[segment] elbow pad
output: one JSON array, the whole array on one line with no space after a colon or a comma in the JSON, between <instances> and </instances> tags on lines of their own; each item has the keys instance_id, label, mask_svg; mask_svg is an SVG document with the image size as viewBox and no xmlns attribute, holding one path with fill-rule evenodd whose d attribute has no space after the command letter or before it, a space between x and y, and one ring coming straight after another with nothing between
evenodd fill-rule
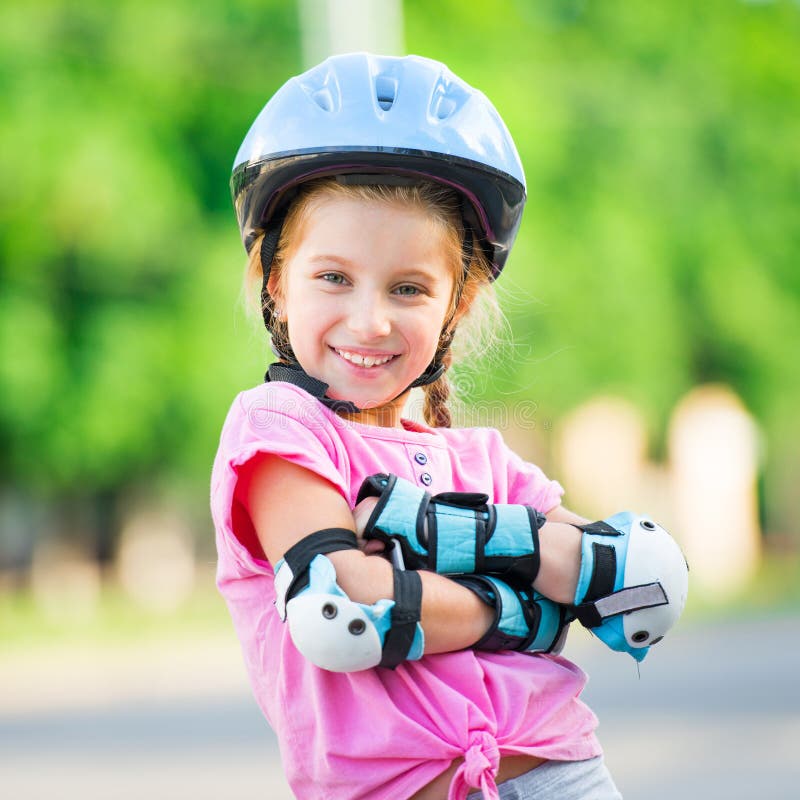
<instances>
[{"instance_id":1,"label":"elbow pad","mask_svg":"<svg viewBox=\"0 0 800 800\"><path fill-rule=\"evenodd\" d=\"M470 589L495 611L495 618L487 633L474 645L473 649L492 651L511 650L535 653L558 653L563 649L569 622L574 618L566 608L548 599L528 586L506 582L492 576L467 575L454 577L454 581Z\"/></svg>"},{"instance_id":2,"label":"elbow pad","mask_svg":"<svg viewBox=\"0 0 800 800\"><path fill-rule=\"evenodd\" d=\"M629 654L638 661L642 661L652 645L658 643L678 619L685 605L688 592L688 565L677 543L664 529L646 517L623 511L604 521L577 526L582 532L580 573L576 590L574 612L579 621L612 649Z\"/></svg>"},{"instance_id":3,"label":"elbow pad","mask_svg":"<svg viewBox=\"0 0 800 800\"><path fill-rule=\"evenodd\" d=\"M275 574L276 608L282 621L287 622L292 640L299 652L318 667L335 672L350 672L381 666L393 668L404 660L414 660L423 657L424 635L419 623L421 604L421 582L418 573L394 571L394 600L383 599L370 606L352 601L337 583L335 566L324 554L345 549L357 549L356 538L352 531L344 529L326 529L312 534L289 549L277 565Z\"/></svg>"},{"instance_id":4,"label":"elbow pad","mask_svg":"<svg viewBox=\"0 0 800 800\"><path fill-rule=\"evenodd\" d=\"M374 495L379 498L364 531L365 538L377 538L389 543L392 539L398 543L406 567L410 569L426 569L445 575L470 574L495 574L507 579L534 582L539 569L539 530L546 518L530 506L511 504L488 504L488 495L475 493L441 493L433 496L408 481L391 474L377 474L366 479L359 490L357 502Z\"/></svg>"}]
</instances>

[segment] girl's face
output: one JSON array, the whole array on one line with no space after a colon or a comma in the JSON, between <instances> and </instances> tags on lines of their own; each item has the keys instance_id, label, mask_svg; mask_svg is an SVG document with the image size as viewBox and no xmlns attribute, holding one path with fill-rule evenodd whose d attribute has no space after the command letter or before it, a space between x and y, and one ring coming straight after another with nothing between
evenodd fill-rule
<instances>
[{"instance_id":1,"label":"girl's face","mask_svg":"<svg viewBox=\"0 0 800 800\"><path fill-rule=\"evenodd\" d=\"M328 384L328 397L351 401L365 411L356 417L359 422L397 427L408 393L394 400L431 363L449 307L454 286L453 268L442 228L417 207L329 196L313 203L284 264L281 279L269 287L288 324L289 339L299 363L308 374Z\"/></svg>"}]
</instances>

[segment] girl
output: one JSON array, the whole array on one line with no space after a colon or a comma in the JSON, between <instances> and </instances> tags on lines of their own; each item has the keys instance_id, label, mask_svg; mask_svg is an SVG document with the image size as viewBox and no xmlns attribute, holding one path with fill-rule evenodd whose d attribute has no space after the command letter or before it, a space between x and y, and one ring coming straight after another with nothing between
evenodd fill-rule
<instances>
[{"instance_id":1,"label":"girl","mask_svg":"<svg viewBox=\"0 0 800 800\"><path fill-rule=\"evenodd\" d=\"M511 452L495 429L451 429L447 406L450 347L459 323L491 289L513 243L525 198L522 169L509 134L489 101L438 63L417 57L391 58L354 54L334 57L285 84L253 124L236 159L231 187L252 276L260 281L263 315L278 359L262 384L237 396L225 422L212 476L212 505L219 555L218 584L233 617L256 698L278 737L289 783L298 798L352 800L465 798L474 786L487 798L619 798L601 757L594 714L578 699L586 678L578 668L556 654L566 616L559 605L581 600L583 520L560 506L561 486ZM432 565L434 542L440 541L439 564L454 549L445 546L447 520L476 519L469 502L489 510L479 491L490 495L499 541L514 509L524 508L528 547L503 576L443 576ZM440 509L417 539L407 537L384 558L391 526L382 516L392 501L388 487L409 493L396 507L401 517L414 496ZM410 389L424 388L426 427L402 417ZM501 614L499 596L528 615L523 638ZM510 573L535 563L533 591Z\"/></svg>"}]
</instances>

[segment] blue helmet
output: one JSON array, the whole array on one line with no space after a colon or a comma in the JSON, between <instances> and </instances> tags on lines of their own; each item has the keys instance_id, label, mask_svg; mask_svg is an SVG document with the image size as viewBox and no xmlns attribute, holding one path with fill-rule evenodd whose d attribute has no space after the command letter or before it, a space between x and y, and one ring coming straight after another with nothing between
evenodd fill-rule
<instances>
[{"instance_id":1,"label":"blue helmet","mask_svg":"<svg viewBox=\"0 0 800 800\"><path fill-rule=\"evenodd\" d=\"M414 180L431 180L450 186L462 195L464 223L474 231L492 264L495 278L503 268L519 226L526 195L524 173L515 145L499 114L484 94L461 80L440 62L418 56L392 57L357 53L334 56L284 84L264 107L249 130L235 158L230 186L243 242L248 253L257 237L268 229L271 221L282 215L298 184L327 175L360 174L379 183L384 174Z\"/></svg>"}]
</instances>

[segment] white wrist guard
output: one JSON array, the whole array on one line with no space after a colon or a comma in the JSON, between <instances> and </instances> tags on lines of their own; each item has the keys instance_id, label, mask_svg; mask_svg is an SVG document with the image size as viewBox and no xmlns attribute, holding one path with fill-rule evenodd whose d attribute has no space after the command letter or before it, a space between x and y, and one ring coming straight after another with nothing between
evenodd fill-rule
<instances>
[{"instance_id":1,"label":"white wrist guard","mask_svg":"<svg viewBox=\"0 0 800 800\"><path fill-rule=\"evenodd\" d=\"M335 672L350 672L381 666L393 668L403 661L419 659L423 655L424 639L419 623L421 602L421 582L418 573L394 571L394 600L383 599L370 606L352 601L337 583L334 565L324 554L340 550L357 548L355 534L345 529L324 529L308 536L289 549L277 565L275 574L276 608L282 620L288 622L291 637L299 652L318 667Z\"/></svg>"},{"instance_id":2,"label":"white wrist guard","mask_svg":"<svg viewBox=\"0 0 800 800\"><path fill-rule=\"evenodd\" d=\"M623 511L604 521L575 526L583 530L580 572L576 591L574 612L579 621L612 649L630 654L638 661L643 660L652 645L660 641L678 619L684 607L688 591L688 567L679 546L665 530L646 517Z\"/></svg>"}]
</instances>

